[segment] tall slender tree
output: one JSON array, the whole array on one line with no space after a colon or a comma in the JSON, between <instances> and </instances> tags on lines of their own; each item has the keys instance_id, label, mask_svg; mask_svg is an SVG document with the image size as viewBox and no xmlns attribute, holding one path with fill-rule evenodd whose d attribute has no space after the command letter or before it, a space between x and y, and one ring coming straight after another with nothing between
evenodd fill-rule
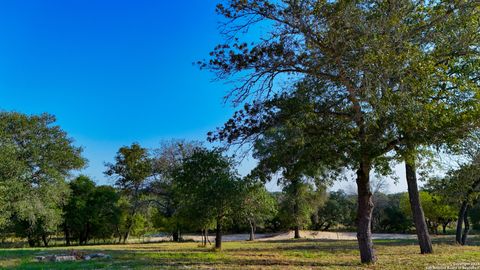
<instances>
[{"instance_id":1,"label":"tall slender tree","mask_svg":"<svg viewBox=\"0 0 480 270\"><path fill-rule=\"evenodd\" d=\"M153 169L153 180L148 187L149 193L153 195L152 201L158 208L163 217L168 220L170 230L172 231L173 241L179 241L182 227L180 220L176 219L176 212L178 209L178 202L176 199L174 192L174 181L173 174L176 169L182 165L182 162L192 155L197 148L201 146L201 143L193 141L177 140L163 141L159 147L154 149L152 161Z\"/></svg>"},{"instance_id":2,"label":"tall slender tree","mask_svg":"<svg viewBox=\"0 0 480 270\"><path fill-rule=\"evenodd\" d=\"M469 208L473 207L480 197L480 179L479 175L480 171L480 163L478 159L472 160L465 164L462 164L459 168L450 170L444 178L433 178L428 180L427 187L432 193L434 193L446 198L447 202L453 205L456 205L458 210L456 232L456 242L461 245L465 245L468 236L469 230L468 216Z\"/></svg>"},{"instance_id":3,"label":"tall slender tree","mask_svg":"<svg viewBox=\"0 0 480 270\"><path fill-rule=\"evenodd\" d=\"M250 228L249 235L249 241L254 241L257 227L262 224L265 220L274 216L277 211L275 198L268 192L263 183L256 181L244 179L243 181L244 185L242 197L240 204L236 212L237 217L247 223Z\"/></svg>"},{"instance_id":4,"label":"tall slender tree","mask_svg":"<svg viewBox=\"0 0 480 270\"><path fill-rule=\"evenodd\" d=\"M308 182L307 179L291 179L293 180L286 181L283 190L282 199L279 210L284 224L294 228L294 238L297 239L301 238L300 231L310 224L312 215L319 210L324 198L326 197L324 192L325 190L321 187L317 189L312 183Z\"/></svg>"},{"instance_id":5,"label":"tall slender tree","mask_svg":"<svg viewBox=\"0 0 480 270\"><path fill-rule=\"evenodd\" d=\"M129 205L128 213L126 219L125 231L123 235L123 242L125 243L128 239L133 226L135 217L139 210L143 204L141 200L142 192L146 187L148 183L147 181L152 174L152 162L147 150L148 149L142 148L139 144L135 143L130 146L121 147L115 157L115 163L106 163L107 170L104 172L108 176L113 176L116 180L115 184L121 190L128 200Z\"/></svg>"}]
</instances>

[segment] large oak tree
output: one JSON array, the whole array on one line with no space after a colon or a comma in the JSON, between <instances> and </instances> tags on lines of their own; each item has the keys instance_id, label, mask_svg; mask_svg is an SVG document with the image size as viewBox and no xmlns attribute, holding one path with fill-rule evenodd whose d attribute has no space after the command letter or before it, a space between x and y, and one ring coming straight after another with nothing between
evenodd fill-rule
<instances>
[{"instance_id":1,"label":"large oak tree","mask_svg":"<svg viewBox=\"0 0 480 270\"><path fill-rule=\"evenodd\" d=\"M0 200L2 200L0 215L0 225L13 224L18 235L27 237L30 246L39 245L40 241L47 247L50 235L56 231L62 220L62 212L61 207L70 193L65 179L70 176L71 171L82 168L86 162L81 156L82 149L74 145L72 140L55 122L56 120L54 116L46 114L32 116L13 112L0 112Z\"/></svg>"},{"instance_id":2,"label":"large oak tree","mask_svg":"<svg viewBox=\"0 0 480 270\"><path fill-rule=\"evenodd\" d=\"M234 78L240 81L227 96L236 104L253 99L258 103L268 100L275 91L284 91L276 86L276 82L302 81L310 91L311 104L321 104L316 112L347 129L345 137L351 145L342 149L337 157L342 158L347 157L349 166L357 172L358 202L358 230L357 234L362 262L374 262L375 258L370 228L373 205L369 176L373 167L379 164L378 160L406 141L396 124L400 116L397 109L399 95L423 96L431 87L422 87L417 84L431 77L430 69L435 68L435 74L446 81L444 92L450 92L452 67L471 62L458 60L465 56L478 55L478 20L478 5L471 1L330 1L296 0L271 1L266 0L230 0L218 5L217 11L227 19L224 30L226 43L218 45L211 54L211 60L199 63L203 67L214 71L220 79ZM458 38L453 32L439 30L467 29L471 35L464 35L462 47L446 46L448 40ZM262 35L253 42L245 42L245 34L253 28ZM286 87L287 91L295 91L297 87ZM225 126L230 129L236 118ZM408 108L409 102L399 106ZM479 96L473 92L473 99ZM245 130L237 129L240 133ZM243 135L235 134L238 138Z\"/></svg>"}]
</instances>

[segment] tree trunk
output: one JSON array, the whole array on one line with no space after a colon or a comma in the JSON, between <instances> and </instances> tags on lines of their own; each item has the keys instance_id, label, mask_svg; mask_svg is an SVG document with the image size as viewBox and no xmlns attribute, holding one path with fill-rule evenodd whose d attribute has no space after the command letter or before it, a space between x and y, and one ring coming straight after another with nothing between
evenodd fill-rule
<instances>
[{"instance_id":1,"label":"tree trunk","mask_svg":"<svg viewBox=\"0 0 480 270\"><path fill-rule=\"evenodd\" d=\"M250 234L249 241L254 241L255 239L255 227L254 222L250 220L249 222L250 226Z\"/></svg>"},{"instance_id":2,"label":"tree trunk","mask_svg":"<svg viewBox=\"0 0 480 270\"><path fill-rule=\"evenodd\" d=\"M296 199L294 203L294 207L293 209L294 213L295 224L296 222L294 229L294 239L300 239L300 234L299 229L300 231L298 218L299 212L299 207L297 199ZM292 186L293 184L295 188L295 193L298 197L298 182L296 179L295 182L292 182Z\"/></svg>"},{"instance_id":3,"label":"tree trunk","mask_svg":"<svg viewBox=\"0 0 480 270\"><path fill-rule=\"evenodd\" d=\"M464 224L465 226L463 232L461 241L462 245L465 245L467 240L468 235L470 228L470 226L468 218L468 205L465 211L464 218Z\"/></svg>"},{"instance_id":4,"label":"tree trunk","mask_svg":"<svg viewBox=\"0 0 480 270\"><path fill-rule=\"evenodd\" d=\"M209 239L209 231L207 227L205 230L206 239L206 243L209 242L207 243L211 245L211 243Z\"/></svg>"},{"instance_id":5,"label":"tree trunk","mask_svg":"<svg viewBox=\"0 0 480 270\"><path fill-rule=\"evenodd\" d=\"M84 244L87 244L90 238L90 227L91 227L89 223L87 223L86 226L85 233Z\"/></svg>"},{"instance_id":6,"label":"tree trunk","mask_svg":"<svg viewBox=\"0 0 480 270\"><path fill-rule=\"evenodd\" d=\"M372 197L371 187L369 182L370 164L365 162L361 162L360 167L357 172L357 180L356 178L358 193L357 227L357 237L360 253L362 263L374 263L376 260L375 252L373 246L371 231L371 223L373 208L374 207Z\"/></svg>"},{"instance_id":7,"label":"tree trunk","mask_svg":"<svg viewBox=\"0 0 480 270\"><path fill-rule=\"evenodd\" d=\"M42 234L42 240L44 244L45 247L48 247L48 242L49 244L48 237L46 234Z\"/></svg>"},{"instance_id":8,"label":"tree trunk","mask_svg":"<svg viewBox=\"0 0 480 270\"><path fill-rule=\"evenodd\" d=\"M456 231L456 243L462 245L462 231L463 227L464 217L465 216L468 204L467 201L463 201L461 207L459 211L457 222Z\"/></svg>"},{"instance_id":9,"label":"tree trunk","mask_svg":"<svg viewBox=\"0 0 480 270\"><path fill-rule=\"evenodd\" d=\"M300 233L300 229L298 225L296 227L295 225L294 232L294 239L299 239L301 238Z\"/></svg>"},{"instance_id":10,"label":"tree trunk","mask_svg":"<svg viewBox=\"0 0 480 270\"><path fill-rule=\"evenodd\" d=\"M442 223L442 233L445 234L446 234L446 228L448 225L448 223Z\"/></svg>"},{"instance_id":11,"label":"tree trunk","mask_svg":"<svg viewBox=\"0 0 480 270\"><path fill-rule=\"evenodd\" d=\"M138 200L137 196L138 192L138 187L136 187L135 190L134 196L133 209L131 209L131 212L129 217L127 217L127 221L128 227L127 225L126 231L124 235L123 243L125 244L127 242L134 224L134 219L136 215L138 204Z\"/></svg>"},{"instance_id":12,"label":"tree trunk","mask_svg":"<svg viewBox=\"0 0 480 270\"><path fill-rule=\"evenodd\" d=\"M27 240L30 248L31 247L35 247L36 243L35 239L31 238L33 237L28 237Z\"/></svg>"},{"instance_id":13,"label":"tree trunk","mask_svg":"<svg viewBox=\"0 0 480 270\"><path fill-rule=\"evenodd\" d=\"M70 238L70 232L67 226L64 227L65 240L66 246L70 246L71 245Z\"/></svg>"},{"instance_id":14,"label":"tree trunk","mask_svg":"<svg viewBox=\"0 0 480 270\"><path fill-rule=\"evenodd\" d=\"M205 231L205 245L206 247L208 242L210 245L210 239L208 239L208 228L206 228Z\"/></svg>"},{"instance_id":15,"label":"tree trunk","mask_svg":"<svg viewBox=\"0 0 480 270\"><path fill-rule=\"evenodd\" d=\"M179 235L178 231L176 231L172 233L172 238L173 242L179 242Z\"/></svg>"},{"instance_id":16,"label":"tree trunk","mask_svg":"<svg viewBox=\"0 0 480 270\"><path fill-rule=\"evenodd\" d=\"M432 243L428 232L428 228L425 220L423 208L422 208L419 195L417 181L415 160L405 160L406 176L408 186L408 190L411 209L415 225L418 240L420 246L421 254L426 254L433 253Z\"/></svg>"},{"instance_id":17,"label":"tree trunk","mask_svg":"<svg viewBox=\"0 0 480 270\"><path fill-rule=\"evenodd\" d=\"M123 245L124 243L125 245L128 240L130 233L130 229L127 229L127 230L124 235L123 241Z\"/></svg>"},{"instance_id":18,"label":"tree trunk","mask_svg":"<svg viewBox=\"0 0 480 270\"><path fill-rule=\"evenodd\" d=\"M222 247L222 229L221 218L217 218L216 231L215 248L217 249L221 249Z\"/></svg>"}]
</instances>

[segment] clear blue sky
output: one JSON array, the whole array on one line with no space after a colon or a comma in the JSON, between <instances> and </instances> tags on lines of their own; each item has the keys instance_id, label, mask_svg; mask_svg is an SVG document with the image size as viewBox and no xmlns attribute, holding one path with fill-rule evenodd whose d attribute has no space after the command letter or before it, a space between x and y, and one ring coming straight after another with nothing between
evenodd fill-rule
<instances>
[{"instance_id":1,"label":"clear blue sky","mask_svg":"<svg viewBox=\"0 0 480 270\"><path fill-rule=\"evenodd\" d=\"M191 63L207 57L212 48L222 40L217 30L219 17L215 13L216 0L159 1L83 0L24 0L24 1L0 1L0 108L31 114L46 112L56 115L58 122L75 140L77 145L84 147L84 155L89 161L89 167L82 171L101 183L111 183L103 176L104 162L112 160L119 147L137 142L147 147L155 147L161 140L175 138L205 140L207 132L213 130L229 118L233 111L230 105L224 105L222 97L231 86L220 82L212 83L213 75L206 71L201 71ZM253 161L248 159L239 169L244 174L252 167ZM335 186L348 188L348 182ZM275 189L275 184L270 184L270 189Z\"/></svg>"},{"instance_id":2,"label":"clear blue sky","mask_svg":"<svg viewBox=\"0 0 480 270\"><path fill-rule=\"evenodd\" d=\"M103 162L110 161L118 148L136 141L153 148L161 139L180 138L204 140L207 132L222 124L231 115L233 108L222 103L222 98L229 86L222 83L211 83L212 74L198 69L192 62L205 58L213 47L221 40L217 30L218 18L215 13L215 1L196 0L184 1L99 1L29 0L23 1L0 1L0 109L13 110L31 114L45 112L56 115L61 126L76 140L76 144L85 147L85 155L89 160L90 166L84 171L102 182Z\"/></svg>"}]
</instances>

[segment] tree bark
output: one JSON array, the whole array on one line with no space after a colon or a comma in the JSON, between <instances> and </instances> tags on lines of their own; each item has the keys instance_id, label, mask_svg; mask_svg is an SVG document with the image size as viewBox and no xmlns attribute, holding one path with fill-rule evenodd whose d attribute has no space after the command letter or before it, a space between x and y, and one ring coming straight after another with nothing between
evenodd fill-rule
<instances>
[{"instance_id":1,"label":"tree bark","mask_svg":"<svg viewBox=\"0 0 480 270\"><path fill-rule=\"evenodd\" d=\"M369 162L361 161L360 167L357 171L357 180L356 178L358 193L357 227L357 237L360 253L362 263L374 263L376 260L375 252L373 246L371 230L371 221L374 204L373 204L371 188L369 181L369 176L371 168Z\"/></svg>"},{"instance_id":2,"label":"tree bark","mask_svg":"<svg viewBox=\"0 0 480 270\"><path fill-rule=\"evenodd\" d=\"M215 248L217 249L221 249L222 247L222 229L221 218L217 218L216 231Z\"/></svg>"},{"instance_id":3,"label":"tree bark","mask_svg":"<svg viewBox=\"0 0 480 270\"><path fill-rule=\"evenodd\" d=\"M178 242L179 240L179 235L177 231L176 231L172 233L172 238L173 242Z\"/></svg>"},{"instance_id":4,"label":"tree bark","mask_svg":"<svg viewBox=\"0 0 480 270\"><path fill-rule=\"evenodd\" d=\"M446 234L446 228L448 225L448 223L442 223L442 233L445 234Z\"/></svg>"},{"instance_id":5,"label":"tree bark","mask_svg":"<svg viewBox=\"0 0 480 270\"><path fill-rule=\"evenodd\" d=\"M207 244L211 244L210 240L209 239L209 231L207 227L205 230L206 244L209 243Z\"/></svg>"},{"instance_id":6,"label":"tree bark","mask_svg":"<svg viewBox=\"0 0 480 270\"><path fill-rule=\"evenodd\" d=\"M468 209L469 207L467 205L464 215L464 228L461 241L462 245L465 245L467 240L468 234L470 230L470 226L468 218Z\"/></svg>"},{"instance_id":7,"label":"tree bark","mask_svg":"<svg viewBox=\"0 0 480 270\"><path fill-rule=\"evenodd\" d=\"M463 201L461 207L459 211L457 222L456 231L456 243L462 245L462 232L463 228L464 216L465 216L468 204L467 200Z\"/></svg>"},{"instance_id":8,"label":"tree bark","mask_svg":"<svg viewBox=\"0 0 480 270\"><path fill-rule=\"evenodd\" d=\"M64 229L65 239L66 246L70 246L71 245L70 238L70 232L67 226L65 225Z\"/></svg>"},{"instance_id":9,"label":"tree bark","mask_svg":"<svg viewBox=\"0 0 480 270\"><path fill-rule=\"evenodd\" d=\"M296 199L294 203L294 209L293 207L295 224L294 231L294 239L301 239L300 234L299 229L300 231L298 218L299 212L299 207L297 199ZM295 182L292 182L292 185L294 185L295 189L294 193L295 191L296 196L298 196L298 182L296 179Z\"/></svg>"},{"instance_id":10,"label":"tree bark","mask_svg":"<svg viewBox=\"0 0 480 270\"><path fill-rule=\"evenodd\" d=\"M27 239L29 246L30 247L35 247L36 245L36 240L33 238L29 236Z\"/></svg>"},{"instance_id":11,"label":"tree bark","mask_svg":"<svg viewBox=\"0 0 480 270\"><path fill-rule=\"evenodd\" d=\"M44 244L45 247L48 247L49 240L47 235L46 234L42 234L42 240Z\"/></svg>"},{"instance_id":12,"label":"tree bark","mask_svg":"<svg viewBox=\"0 0 480 270\"><path fill-rule=\"evenodd\" d=\"M249 241L254 241L255 239L255 227L254 222L250 220L249 222L250 226L250 234Z\"/></svg>"},{"instance_id":13,"label":"tree bark","mask_svg":"<svg viewBox=\"0 0 480 270\"><path fill-rule=\"evenodd\" d=\"M298 225L296 225L294 229L294 239L299 239L301 238L300 233L300 229Z\"/></svg>"},{"instance_id":14,"label":"tree bark","mask_svg":"<svg viewBox=\"0 0 480 270\"><path fill-rule=\"evenodd\" d=\"M415 225L417 236L419 243L421 254L426 254L433 253L433 249L430 237L428 232L428 228L425 220L423 208L422 208L419 195L417 181L415 160L405 160L406 176L408 186L408 190L411 209Z\"/></svg>"},{"instance_id":15,"label":"tree bark","mask_svg":"<svg viewBox=\"0 0 480 270\"><path fill-rule=\"evenodd\" d=\"M125 244L128 240L130 233L130 229L129 229L125 232L123 240L123 244Z\"/></svg>"}]
</instances>

